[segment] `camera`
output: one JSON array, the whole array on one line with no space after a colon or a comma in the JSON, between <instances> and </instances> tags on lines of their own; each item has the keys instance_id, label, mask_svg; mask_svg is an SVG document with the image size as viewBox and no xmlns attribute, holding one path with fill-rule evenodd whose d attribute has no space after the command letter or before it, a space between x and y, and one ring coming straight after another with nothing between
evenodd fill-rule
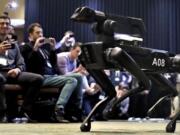
<instances>
[{"instance_id":1,"label":"camera","mask_svg":"<svg viewBox=\"0 0 180 135\"><path fill-rule=\"evenodd\" d=\"M15 47L15 43L11 43L11 48L9 49L14 49Z\"/></svg>"},{"instance_id":2,"label":"camera","mask_svg":"<svg viewBox=\"0 0 180 135\"><path fill-rule=\"evenodd\" d=\"M70 38L75 36L72 34L68 36L70 37Z\"/></svg>"},{"instance_id":3,"label":"camera","mask_svg":"<svg viewBox=\"0 0 180 135\"><path fill-rule=\"evenodd\" d=\"M51 43L51 40L47 38L45 38L44 41L45 44L47 44Z\"/></svg>"},{"instance_id":4,"label":"camera","mask_svg":"<svg viewBox=\"0 0 180 135\"><path fill-rule=\"evenodd\" d=\"M45 44L50 44L51 42L52 41L48 38L46 38L42 40L39 42Z\"/></svg>"}]
</instances>

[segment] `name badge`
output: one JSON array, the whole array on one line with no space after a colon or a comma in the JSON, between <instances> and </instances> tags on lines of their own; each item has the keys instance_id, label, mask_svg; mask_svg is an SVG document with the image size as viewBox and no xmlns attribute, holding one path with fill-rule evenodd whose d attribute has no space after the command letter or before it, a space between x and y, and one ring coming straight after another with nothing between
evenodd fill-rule
<instances>
[{"instance_id":1,"label":"name badge","mask_svg":"<svg viewBox=\"0 0 180 135\"><path fill-rule=\"evenodd\" d=\"M7 59L2 57L0 57L0 65L7 66Z\"/></svg>"},{"instance_id":2,"label":"name badge","mask_svg":"<svg viewBox=\"0 0 180 135\"><path fill-rule=\"evenodd\" d=\"M52 68L52 66L50 62L48 60L47 62L47 66L51 68Z\"/></svg>"}]
</instances>

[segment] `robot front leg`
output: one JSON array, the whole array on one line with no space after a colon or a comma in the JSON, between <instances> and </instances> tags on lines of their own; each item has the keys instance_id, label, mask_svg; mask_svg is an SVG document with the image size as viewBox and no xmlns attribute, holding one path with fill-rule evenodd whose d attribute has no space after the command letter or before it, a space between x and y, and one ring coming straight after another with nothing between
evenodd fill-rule
<instances>
[{"instance_id":1,"label":"robot front leg","mask_svg":"<svg viewBox=\"0 0 180 135\"><path fill-rule=\"evenodd\" d=\"M97 111L102 106L106 104L107 104L108 101L113 98L116 94L115 88L114 87L110 80L108 78L106 74L101 70L99 70L87 69L89 73L101 87L103 91L104 91L106 95L104 96L107 96L96 104L88 115L85 119L81 125L80 129L81 129L82 132L86 132L90 131L91 127L91 118Z\"/></svg>"},{"instance_id":2,"label":"robot front leg","mask_svg":"<svg viewBox=\"0 0 180 135\"><path fill-rule=\"evenodd\" d=\"M126 94L119 98L115 97L109 102L103 112L104 117L108 117L113 114L116 107L117 107L120 102L129 96L135 94L144 90L149 90L151 85L150 86L150 81L146 74L143 72L134 60L133 58L120 48L118 47L114 47L116 48L111 48L107 49L106 54L106 58L108 61L109 62L116 64L120 67L123 67L138 79L139 83L139 87L136 88L128 91Z\"/></svg>"}]
</instances>

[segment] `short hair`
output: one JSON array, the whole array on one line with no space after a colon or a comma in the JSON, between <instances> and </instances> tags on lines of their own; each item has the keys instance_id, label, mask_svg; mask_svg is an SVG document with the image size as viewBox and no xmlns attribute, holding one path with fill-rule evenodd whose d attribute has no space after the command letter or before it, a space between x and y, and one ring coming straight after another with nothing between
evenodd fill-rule
<instances>
[{"instance_id":1,"label":"short hair","mask_svg":"<svg viewBox=\"0 0 180 135\"><path fill-rule=\"evenodd\" d=\"M65 32L64 35L71 34L69 35L74 35L74 32L73 32L69 30Z\"/></svg>"},{"instance_id":2,"label":"short hair","mask_svg":"<svg viewBox=\"0 0 180 135\"><path fill-rule=\"evenodd\" d=\"M33 23L31 24L30 24L27 30L28 32L28 34L33 33L35 27L43 28L42 27L39 23Z\"/></svg>"},{"instance_id":3,"label":"short hair","mask_svg":"<svg viewBox=\"0 0 180 135\"><path fill-rule=\"evenodd\" d=\"M82 43L80 42L75 42L75 43L71 48L71 50L73 50L77 48L78 47L82 48L81 47Z\"/></svg>"},{"instance_id":4,"label":"short hair","mask_svg":"<svg viewBox=\"0 0 180 135\"><path fill-rule=\"evenodd\" d=\"M3 12L3 13L4 14L0 15L0 19L8 19L10 24L11 22L10 17L9 17L7 12Z\"/></svg>"}]
</instances>

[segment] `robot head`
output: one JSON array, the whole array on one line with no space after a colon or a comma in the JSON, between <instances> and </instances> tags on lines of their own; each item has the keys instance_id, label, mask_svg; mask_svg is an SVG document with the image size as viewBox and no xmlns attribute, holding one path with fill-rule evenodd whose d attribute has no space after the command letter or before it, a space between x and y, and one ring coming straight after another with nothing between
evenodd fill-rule
<instances>
[{"instance_id":1,"label":"robot head","mask_svg":"<svg viewBox=\"0 0 180 135\"><path fill-rule=\"evenodd\" d=\"M113 15L102 13L104 12L94 10L87 7L81 7L77 8L71 17L72 20L78 22L88 23L92 23L92 29L94 33L98 36L100 40L112 39L116 41L117 40L121 40L122 37L126 39L122 39L124 40L133 41L143 41L143 37L145 32L145 27L143 22L142 19L132 17L128 17Z\"/></svg>"},{"instance_id":2,"label":"robot head","mask_svg":"<svg viewBox=\"0 0 180 135\"><path fill-rule=\"evenodd\" d=\"M98 21L104 21L102 20L106 19L105 14L102 12L91 9L85 6L86 7L81 7L77 8L71 17L72 20L74 21L86 23L92 23Z\"/></svg>"}]
</instances>

